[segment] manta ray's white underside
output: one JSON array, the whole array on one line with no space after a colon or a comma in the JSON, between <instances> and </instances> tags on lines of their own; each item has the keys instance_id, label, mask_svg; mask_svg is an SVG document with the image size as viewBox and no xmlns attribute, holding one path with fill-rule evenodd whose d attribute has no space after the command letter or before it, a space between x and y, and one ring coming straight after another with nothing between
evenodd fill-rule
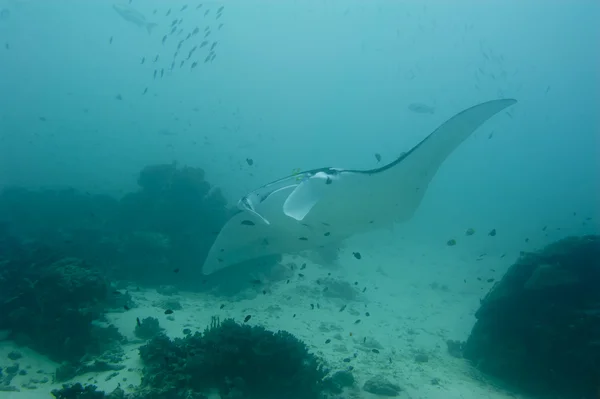
<instances>
[{"instance_id":1,"label":"manta ray's white underside","mask_svg":"<svg viewBox=\"0 0 600 399\"><path fill-rule=\"evenodd\" d=\"M444 160L481 125L497 113L517 102L512 99L490 101L474 106L457 114L443 124L411 150L389 164L374 170L348 170L332 168L321 168L286 177L268 184L248 194L238 202L239 212L230 218L218 235L205 261L203 268L204 274L210 274L229 266L264 256L321 248L341 241L356 234L381 228L409 219L415 212L423 198L428 185Z\"/></svg>"}]
</instances>

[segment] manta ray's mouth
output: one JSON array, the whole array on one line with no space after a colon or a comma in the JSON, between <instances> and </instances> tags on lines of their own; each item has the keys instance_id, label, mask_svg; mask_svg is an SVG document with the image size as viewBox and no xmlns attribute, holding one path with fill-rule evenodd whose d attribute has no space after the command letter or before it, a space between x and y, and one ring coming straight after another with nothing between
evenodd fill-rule
<instances>
[{"instance_id":1,"label":"manta ray's mouth","mask_svg":"<svg viewBox=\"0 0 600 399\"><path fill-rule=\"evenodd\" d=\"M409 219L419 206L429 183L445 159L478 128L489 119L517 101L510 99L487 101L456 114L409 151L390 163L379 168L370 170L347 170L335 168L322 168L299 173L274 181L244 196L238 203L239 213L233 215L221 230L206 259L203 268L204 274L210 274L226 267L260 257L318 248L337 243L353 235Z\"/></svg>"}]
</instances>

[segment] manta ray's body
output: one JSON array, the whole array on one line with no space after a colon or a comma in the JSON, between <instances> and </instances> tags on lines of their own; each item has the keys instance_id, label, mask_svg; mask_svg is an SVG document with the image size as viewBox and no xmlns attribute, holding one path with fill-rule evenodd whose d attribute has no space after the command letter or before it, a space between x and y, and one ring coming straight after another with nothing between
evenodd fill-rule
<instances>
[{"instance_id":1,"label":"manta ray's body","mask_svg":"<svg viewBox=\"0 0 600 399\"><path fill-rule=\"evenodd\" d=\"M327 167L303 172L274 181L244 196L238 203L239 210L222 228L204 263L203 272L209 274L229 266L264 256L321 248L339 242L356 234L382 228L409 219L417 209L431 180L445 159L484 122L517 101L510 99L491 101L474 106L452 117L408 152L389 164L374 170L347 170Z\"/></svg>"}]
</instances>

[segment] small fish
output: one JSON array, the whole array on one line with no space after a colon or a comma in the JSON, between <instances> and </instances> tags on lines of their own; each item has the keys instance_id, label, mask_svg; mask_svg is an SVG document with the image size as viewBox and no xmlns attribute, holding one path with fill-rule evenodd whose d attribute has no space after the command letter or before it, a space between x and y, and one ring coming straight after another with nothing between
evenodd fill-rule
<instances>
[{"instance_id":1,"label":"small fish","mask_svg":"<svg viewBox=\"0 0 600 399\"><path fill-rule=\"evenodd\" d=\"M382 158L380 154L379 153L375 153L374 155L378 163L380 162Z\"/></svg>"},{"instance_id":2,"label":"small fish","mask_svg":"<svg viewBox=\"0 0 600 399\"><path fill-rule=\"evenodd\" d=\"M169 309L168 309L164 311L164 314L169 315L174 313L173 310Z\"/></svg>"},{"instance_id":3,"label":"small fish","mask_svg":"<svg viewBox=\"0 0 600 399\"><path fill-rule=\"evenodd\" d=\"M199 64L197 62L193 62L191 65L191 69L193 69Z\"/></svg>"},{"instance_id":4,"label":"small fish","mask_svg":"<svg viewBox=\"0 0 600 399\"><path fill-rule=\"evenodd\" d=\"M496 229L492 229L488 234L488 235L494 237L492 236L496 236L497 232L496 234Z\"/></svg>"},{"instance_id":5,"label":"small fish","mask_svg":"<svg viewBox=\"0 0 600 399\"><path fill-rule=\"evenodd\" d=\"M209 14L210 10L211 9L207 9L204 14L204 16L207 16Z\"/></svg>"},{"instance_id":6,"label":"small fish","mask_svg":"<svg viewBox=\"0 0 600 399\"><path fill-rule=\"evenodd\" d=\"M465 233L465 235L470 236L474 234L475 232L476 231L472 228L468 228Z\"/></svg>"},{"instance_id":7,"label":"small fish","mask_svg":"<svg viewBox=\"0 0 600 399\"><path fill-rule=\"evenodd\" d=\"M192 31L192 35L194 35L194 36L198 34L200 30L199 27L197 27Z\"/></svg>"},{"instance_id":8,"label":"small fish","mask_svg":"<svg viewBox=\"0 0 600 399\"><path fill-rule=\"evenodd\" d=\"M355 324L359 324L362 322L360 321L362 320L358 319L353 323Z\"/></svg>"},{"instance_id":9,"label":"small fish","mask_svg":"<svg viewBox=\"0 0 600 399\"><path fill-rule=\"evenodd\" d=\"M220 14L217 14L215 19L217 20L221 18L222 14L218 13Z\"/></svg>"},{"instance_id":10,"label":"small fish","mask_svg":"<svg viewBox=\"0 0 600 399\"><path fill-rule=\"evenodd\" d=\"M170 27L171 26L172 27L176 25L177 25L178 19L174 19L171 23Z\"/></svg>"},{"instance_id":11,"label":"small fish","mask_svg":"<svg viewBox=\"0 0 600 399\"><path fill-rule=\"evenodd\" d=\"M187 35L185 40L189 40L191 37L192 36L191 33L187 33L189 34Z\"/></svg>"},{"instance_id":12,"label":"small fish","mask_svg":"<svg viewBox=\"0 0 600 399\"><path fill-rule=\"evenodd\" d=\"M339 312L342 312L346 309L347 305L343 305L340 309Z\"/></svg>"},{"instance_id":13,"label":"small fish","mask_svg":"<svg viewBox=\"0 0 600 399\"><path fill-rule=\"evenodd\" d=\"M246 158L246 161L249 166L252 166L254 163L253 159L249 158Z\"/></svg>"},{"instance_id":14,"label":"small fish","mask_svg":"<svg viewBox=\"0 0 600 399\"><path fill-rule=\"evenodd\" d=\"M207 31L206 32L204 36L204 38L207 38L211 33L211 31L209 30Z\"/></svg>"},{"instance_id":15,"label":"small fish","mask_svg":"<svg viewBox=\"0 0 600 399\"><path fill-rule=\"evenodd\" d=\"M331 341L331 339L327 339L325 342L325 344L329 344Z\"/></svg>"},{"instance_id":16,"label":"small fish","mask_svg":"<svg viewBox=\"0 0 600 399\"><path fill-rule=\"evenodd\" d=\"M222 30L221 29L224 25L222 22L220 25L219 23L218 30Z\"/></svg>"},{"instance_id":17,"label":"small fish","mask_svg":"<svg viewBox=\"0 0 600 399\"><path fill-rule=\"evenodd\" d=\"M222 310L225 306L224 304L221 304L219 308L220 309Z\"/></svg>"},{"instance_id":18,"label":"small fish","mask_svg":"<svg viewBox=\"0 0 600 399\"><path fill-rule=\"evenodd\" d=\"M137 326L141 326L141 322L138 316L136 319Z\"/></svg>"},{"instance_id":19,"label":"small fish","mask_svg":"<svg viewBox=\"0 0 600 399\"><path fill-rule=\"evenodd\" d=\"M244 322L244 323L248 322L251 318L252 317L251 315L247 315L246 317L245 315Z\"/></svg>"},{"instance_id":20,"label":"small fish","mask_svg":"<svg viewBox=\"0 0 600 399\"><path fill-rule=\"evenodd\" d=\"M144 64L146 59L144 58L146 57L142 57L140 64Z\"/></svg>"},{"instance_id":21,"label":"small fish","mask_svg":"<svg viewBox=\"0 0 600 399\"><path fill-rule=\"evenodd\" d=\"M209 42L205 40L206 41L204 41L200 44L199 48L202 48L206 46L206 44L207 46Z\"/></svg>"},{"instance_id":22,"label":"small fish","mask_svg":"<svg viewBox=\"0 0 600 399\"><path fill-rule=\"evenodd\" d=\"M10 46L8 42L6 42L5 45L5 49L8 50L10 49Z\"/></svg>"},{"instance_id":23,"label":"small fish","mask_svg":"<svg viewBox=\"0 0 600 399\"><path fill-rule=\"evenodd\" d=\"M218 43L216 40L211 46L210 51L213 51L217 45Z\"/></svg>"},{"instance_id":24,"label":"small fish","mask_svg":"<svg viewBox=\"0 0 600 399\"><path fill-rule=\"evenodd\" d=\"M169 8L165 16L169 16L170 15L172 10L170 9Z\"/></svg>"},{"instance_id":25,"label":"small fish","mask_svg":"<svg viewBox=\"0 0 600 399\"><path fill-rule=\"evenodd\" d=\"M168 36L166 35L164 35L162 39L162 44L164 45L166 41Z\"/></svg>"},{"instance_id":26,"label":"small fish","mask_svg":"<svg viewBox=\"0 0 600 399\"><path fill-rule=\"evenodd\" d=\"M451 239L447 241L447 245L450 246L455 246L457 242L456 241L455 239Z\"/></svg>"},{"instance_id":27,"label":"small fish","mask_svg":"<svg viewBox=\"0 0 600 399\"><path fill-rule=\"evenodd\" d=\"M113 42L113 37L112 35L109 39L109 44L112 44Z\"/></svg>"},{"instance_id":28,"label":"small fish","mask_svg":"<svg viewBox=\"0 0 600 399\"><path fill-rule=\"evenodd\" d=\"M45 117L41 116L37 118L39 119L39 120L44 122L48 121L47 120Z\"/></svg>"},{"instance_id":29,"label":"small fish","mask_svg":"<svg viewBox=\"0 0 600 399\"><path fill-rule=\"evenodd\" d=\"M154 70L154 74L153 75L154 79L156 79L158 71L156 70Z\"/></svg>"},{"instance_id":30,"label":"small fish","mask_svg":"<svg viewBox=\"0 0 600 399\"><path fill-rule=\"evenodd\" d=\"M374 348L374 349L371 350L373 353L378 354L381 352L379 350Z\"/></svg>"},{"instance_id":31,"label":"small fish","mask_svg":"<svg viewBox=\"0 0 600 399\"><path fill-rule=\"evenodd\" d=\"M159 58L159 54L158 53L153 61L155 64L157 62Z\"/></svg>"},{"instance_id":32,"label":"small fish","mask_svg":"<svg viewBox=\"0 0 600 399\"><path fill-rule=\"evenodd\" d=\"M224 6L221 6L217 11L217 13L221 13L224 9Z\"/></svg>"},{"instance_id":33,"label":"small fish","mask_svg":"<svg viewBox=\"0 0 600 399\"><path fill-rule=\"evenodd\" d=\"M123 307L126 311L130 310L129 306L125 305Z\"/></svg>"},{"instance_id":34,"label":"small fish","mask_svg":"<svg viewBox=\"0 0 600 399\"><path fill-rule=\"evenodd\" d=\"M175 273L179 273L180 269L178 268L176 268L172 271Z\"/></svg>"},{"instance_id":35,"label":"small fish","mask_svg":"<svg viewBox=\"0 0 600 399\"><path fill-rule=\"evenodd\" d=\"M148 87L146 87L143 92L142 94L145 95L147 93L148 89Z\"/></svg>"},{"instance_id":36,"label":"small fish","mask_svg":"<svg viewBox=\"0 0 600 399\"><path fill-rule=\"evenodd\" d=\"M362 254L361 256L360 252L354 252L352 253L355 258L359 260L362 259Z\"/></svg>"},{"instance_id":37,"label":"small fish","mask_svg":"<svg viewBox=\"0 0 600 399\"><path fill-rule=\"evenodd\" d=\"M489 284L490 283L494 281L496 279L492 278L490 278L486 280Z\"/></svg>"},{"instance_id":38,"label":"small fish","mask_svg":"<svg viewBox=\"0 0 600 399\"><path fill-rule=\"evenodd\" d=\"M180 13L181 12L187 9L188 7L187 3L186 5L185 5L180 9Z\"/></svg>"},{"instance_id":39,"label":"small fish","mask_svg":"<svg viewBox=\"0 0 600 399\"><path fill-rule=\"evenodd\" d=\"M199 4L196 8L196 10L200 9L203 5L204 4Z\"/></svg>"},{"instance_id":40,"label":"small fish","mask_svg":"<svg viewBox=\"0 0 600 399\"><path fill-rule=\"evenodd\" d=\"M160 74L161 78L164 76L164 68L161 68Z\"/></svg>"},{"instance_id":41,"label":"small fish","mask_svg":"<svg viewBox=\"0 0 600 399\"><path fill-rule=\"evenodd\" d=\"M122 96L119 94L114 98L117 100L122 100Z\"/></svg>"}]
</instances>

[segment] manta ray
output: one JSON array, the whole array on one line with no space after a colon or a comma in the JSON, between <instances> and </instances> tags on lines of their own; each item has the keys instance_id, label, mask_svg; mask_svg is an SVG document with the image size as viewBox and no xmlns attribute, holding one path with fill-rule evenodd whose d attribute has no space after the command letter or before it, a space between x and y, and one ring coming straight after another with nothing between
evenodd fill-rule
<instances>
[{"instance_id":1,"label":"manta ray","mask_svg":"<svg viewBox=\"0 0 600 399\"><path fill-rule=\"evenodd\" d=\"M237 209L220 231L205 260L202 271L207 275L236 264L270 255L300 252L304 250L317 249L338 243L354 235L388 227L407 220L415 213L423 198L430 182L446 158L477 129L493 116L515 103L515 99L501 99L478 104L457 114L441 125L413 148L385 166L369 170L357 170L326 167L301 172L277 180L260 187L244 196L237 202Z\"/></svg>"}]
</instances>

